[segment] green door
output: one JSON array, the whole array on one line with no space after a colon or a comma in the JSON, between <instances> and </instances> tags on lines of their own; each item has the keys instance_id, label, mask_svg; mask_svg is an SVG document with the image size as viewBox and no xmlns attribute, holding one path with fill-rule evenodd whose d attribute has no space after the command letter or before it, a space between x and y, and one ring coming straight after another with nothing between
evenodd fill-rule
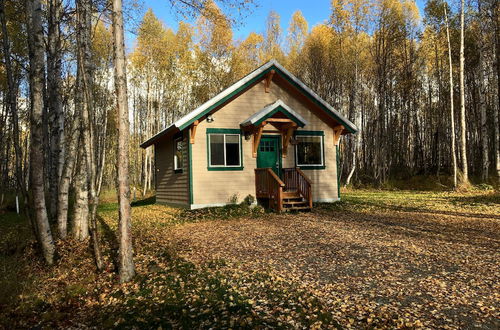
<instances>
[{"instance_id":1,"label":"green door","mask_svg":"<svg viewBox=\"0 0 500 330\"><path fill-rule=\"evenodd\" d=\"M257 154L257 168L272 168L275 173L280 176L281 169L280 148L279 144L280 140L280 136L263 136L260 141L260 142Z\"/></svg>"}]
</instances>

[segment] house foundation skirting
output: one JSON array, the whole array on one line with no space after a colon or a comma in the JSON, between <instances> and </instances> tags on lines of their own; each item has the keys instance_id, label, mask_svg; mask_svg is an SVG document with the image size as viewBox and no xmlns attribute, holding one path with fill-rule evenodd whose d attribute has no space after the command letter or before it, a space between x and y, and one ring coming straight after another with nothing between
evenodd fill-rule
<instances>
[{"instance_id":1,"label":"house foundation skirting","mask_svg":"<svg viewBox=\"0 0 500 330\"><path fill-rule=\"evenodd\" d=\"M313 199L313 202L320 203L331 203L340 201L340 198L324 198L322 199Z\"/></svg>"}]
</instances>

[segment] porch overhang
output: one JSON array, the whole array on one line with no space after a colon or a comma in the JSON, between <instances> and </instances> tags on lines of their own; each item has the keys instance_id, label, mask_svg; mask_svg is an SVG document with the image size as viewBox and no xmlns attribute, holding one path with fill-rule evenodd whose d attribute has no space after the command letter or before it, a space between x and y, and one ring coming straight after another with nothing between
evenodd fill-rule
<instances>
[{"instance_id":1,"label":"porch overhang","mask_svg":"<svg viewBox=\"0 0 500 330\"><path fill-rule=\"evenodd\" d=\"M287 124L294 123L298 127L303 128L306 124L307 126L307 122L304 118L294 111L281 100L277 100L277 101L273 103L268 105L244 121L240 125L243 130L247 131L260 126L265 122L273 124L274 123L282 123Z\"/></svg>"},{"instance_id":2,"label":"porch overhang","mask_svg":"<svg viewBox=\"0 0 500 330\"><path fill-rule=\"evenodd\" d=\"M257 151L263 132L265 125L273 125L280 133L282 137L282 153L283 157L286 157L289 144L294 131L299 127L302 128L307 125L307 121L300 115L294 111L281 100L277 100L276 102L268 105L241 123L240 125L246 136L253 135L253 143L252 154L255 159L257 156Z\"/></svg>"}]
</instances>

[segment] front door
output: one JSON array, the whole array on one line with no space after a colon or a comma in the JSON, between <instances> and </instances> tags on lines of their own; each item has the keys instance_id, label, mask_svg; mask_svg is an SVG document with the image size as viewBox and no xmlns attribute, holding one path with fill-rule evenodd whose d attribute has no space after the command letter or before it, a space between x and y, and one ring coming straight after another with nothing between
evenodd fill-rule
<instances>
[{"instance_id":1,"label":"front door","mask_svg":"<svg viewBox=\"0 0 500 330\"><path fill-rule=\"evenodd\" d=\"M280 177L281 168L280 155L280 136L263 136L261 138L257 154L257 168L272 168L275 173Z\"/></svg>"}]
</instances>

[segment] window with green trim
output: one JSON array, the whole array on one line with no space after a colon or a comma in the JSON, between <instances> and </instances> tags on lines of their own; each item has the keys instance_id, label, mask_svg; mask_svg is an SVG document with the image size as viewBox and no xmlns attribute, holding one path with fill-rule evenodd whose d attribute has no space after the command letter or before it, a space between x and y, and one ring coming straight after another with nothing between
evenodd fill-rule
<instances>
[{"instance_id":1,"label":"window with green trim","mask_svg":"<svg viewBox=\"0 0 500 330\"><path fill-rule=\"evenodd\" d=\"M241 140L241 134L225 133L207 133L208 145L208 165L209 169L218 169L223 170L238 169L242 169Z\"/></svg>"},{"instance_id":2,"label":"window with green trim","mask_svg":"<svg viewBox=\"0 0 500 330\"><path fill-rule=\"evenodd\" d=\"M317 169L325 168L324 151L324 146L323 135L319 135L314 132L315 134L308 134L304 132L304 134L296 135L296 139L297 143L295 149L295 153L296 165L301 168L309 169L319 168Z\"/></svg>"},{"instance_id":3,"label":"window with green trim","mask_svg":"<svg viewBox=\"0 0 500 330\"><path fill-rule=\"evenodd\" d=\"M183 140L182 136L180 136L174 139L174 172L179 173L181 173L183 168Z\"/></svg>"}]
</instances>

